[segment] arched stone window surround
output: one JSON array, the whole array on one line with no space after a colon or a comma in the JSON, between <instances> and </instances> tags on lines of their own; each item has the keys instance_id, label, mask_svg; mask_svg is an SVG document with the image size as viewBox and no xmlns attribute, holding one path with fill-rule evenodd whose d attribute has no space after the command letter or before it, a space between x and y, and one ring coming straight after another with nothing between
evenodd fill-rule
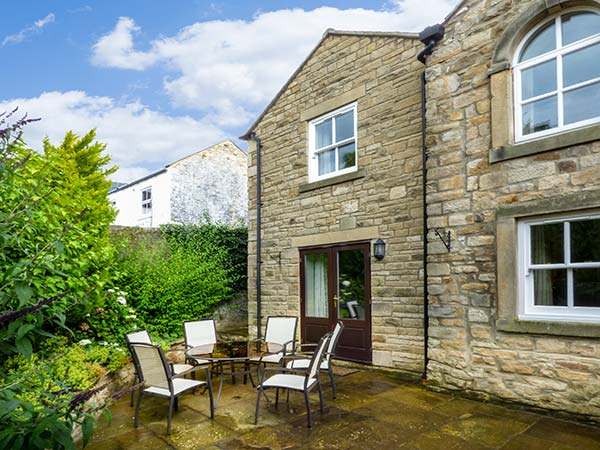
<instances>
[{"instance_id":1,"label":"arched stone window surround","mask_svg":"<svg viewBox=\"0 0 600 450\"><path fill-rule=\"evenodd\" d=\"M494 51L489 71L492 100L491 104L492 124L492 146L489 157L491 163L556 149L600 139L600 124L520 144L515 144L514 135L514 129L512 61L517 48L529 31L540 23L562 11L577 7L586 7L600 9L600 0L535 0L525 12L515 18L505 30Z\"/></svg>"}]
</instances>

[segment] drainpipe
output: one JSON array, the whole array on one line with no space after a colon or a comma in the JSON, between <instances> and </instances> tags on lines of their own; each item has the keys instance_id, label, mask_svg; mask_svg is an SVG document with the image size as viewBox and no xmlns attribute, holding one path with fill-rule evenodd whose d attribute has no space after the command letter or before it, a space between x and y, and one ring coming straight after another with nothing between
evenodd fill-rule
<instances>
[{"instance_id":1,"label":"drainpipe","mask_svg":"<svg viewBox=\"0 0 600 450\"><path fill-rule=\"evenodd\" d=\"M421 113L422 117L421 124L422 168L422 183L423 225L423 268L424 290L424 355L422 379L425 384L427 380L427 368L429 359L428 354L429 328L429 310L428 287L428 273L427 269L428 257L428 246L427 238L429 229L427 223L428 219L427 206L427 162L428 156L426 140L426 113L427 109L426 100L426 77L424 69L421 75ZM437 24L426 28L419 34L419 38L425 47L417 56L418 60L425 65L427 56L431 54L435 45L444 37L444 26Z\"/></svg>"},{"instance_id":2,"label":"drainpipe","mask_svg":"<svg viewBox=\"0 0 600 450\"><path fill-rule=\"evenodd\" d=\"M256 292L257 314L257 339L262 339L262 322L261 317L262 313L261 308L261 220L262 198L261 175L261 142L254 132L249 134L249 139L254 140L256 147L256 164L257 168L256 177ZM259 340L257 343L257 351L261 351L261 344Z\"/></svg>"}]
</instances>

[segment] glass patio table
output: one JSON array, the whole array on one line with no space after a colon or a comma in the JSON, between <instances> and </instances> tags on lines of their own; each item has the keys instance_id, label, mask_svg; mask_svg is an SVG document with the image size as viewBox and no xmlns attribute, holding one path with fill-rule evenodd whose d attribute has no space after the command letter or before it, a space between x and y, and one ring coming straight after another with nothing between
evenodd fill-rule
<instances>
[{"instance_id":1,"label":"glass patio table","mask_svg":"<svg viewBox=\"0 0 600 450\"><path fill-rule=\"evenodd\" d=\"M232 376L232 384L236 384L236 376L243 375L243 383L246 384L248 374L253 385L254 384L251 373L249 349L250 345L256 343L256 340L246 339L239 339L237 340L228 340L218 341L215 349L211 355L205 355L189 356L190 359L200 362L209 361L211 365L210 370L212 374L219 375L219 387L215 402L215 409L219 401L225 377ZM194 348L188 350L193 352Z\"/></svg>"}]
</instances>

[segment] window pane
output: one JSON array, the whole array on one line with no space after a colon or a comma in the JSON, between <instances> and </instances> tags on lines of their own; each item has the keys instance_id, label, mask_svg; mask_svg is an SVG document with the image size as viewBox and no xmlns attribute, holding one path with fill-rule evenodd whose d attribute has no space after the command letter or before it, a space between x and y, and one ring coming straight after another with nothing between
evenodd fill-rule
<instances>
[{"instance_id":1,"label":"window pane","mask_svg":"<svg viewBox=\"0 0 600 450\"><path fill-rule=\"evenodd\" d=\"M355 142L344 146L339 147L338 152L339 150L339 169L343 169L356 166L356 159Z\"/></svg>"},{"instance_id":2,"label":"window pane","mask_svg":"<svg viewBox=\"0 0 600 450\"><path fill-rule=\"evenodd\" d=\"M577 12L573 13L562 15L562 27L563 45L567 45L593 35L600 33L600 15L590 12Z\"/></svg>"},{"instance_id":3,"label":"window pane","mask_svg":"<svg viewBox=\"0 0 600 450\"><path fill-rule=\"evenodd\" d=\"M592 269L573 269L574 283L574 306L587 307L600 307L600 268L594 268Z\"/></svg>"},{"instance_id":4,"label":"window pane","mask_svg":"<svg viewBox=\"0 0 600 450\"><path fill-rule=\"evenodd\" d=\"M564 263L564 227L563 223L552 223L554 224L535 225L531 226L531 258L532 264L549 264Z\"/></svg>"},{"instance_id":5,"label":"window pane","mask_svg":"<svg viewBox=\"0 0 600 450\"><path fill-rule=\"evenodd\" d=\"M564 94L564 123L568 124L595 118L600 116L600 83L594 83L594 84L573 90Z\"/></svg>"},{"instance_id":6,"label":"window pane","mask_svg":"<svg viewBox=\"0 0 600 450\"><path fill-rule=\"evenodd\" d=\"M305 313L306 317L320 317L324 318L328 317L328 257L327 253L316 253L305 255Z\"/></svg>"},{"instance_id":7,"label":"window pane","mask_svg":"<svg viewBox=\"0 0 600 450\"><path fill-rule=\"evenodd\" d=\"M525 45L521 53L519 60L520 62L528 60L534 57L545 53L555 49L556 47L555 22L553 21L548 24L536 32Z\"/></svg>"},{"instance_id":8,"label":"window pane","mask_svg":"<svg viewBox=\"0 0 600 450\"><path fill-rule=\"evenodd\" d=\"M567 306L567 271L562 269L555 270L535 270L533 274L534 278L534 305L539 306Z\"/></svg>"},{"instance_id":9,"label":"window pane","mask_svg":"<svg viewBox=\"0 0 600 450\"><path fill-rule=\"evenodd\" d=\"M600 44L597 44L571 53L564 56L563 61L563 83L565 87L600 77Z\"/></svg>"},{"instance_id":10,"label":"window pane","mask_svg":"<svg viewBox=\"0 0 600 450\"><path fill-rule=\"evenodd\" d=\"M332 121L333 120L329 119L315 126L316 138L316 148L318 149L332 144Z\"/></svg>"},{"instance_id":11,"label":"window pane","mask_svg":"<svg viewBox=\"0 0 600 450\"><path fill-rule=\"evenodd\" d=\"M336 143L346 139L350 138L354 136L354 112L353 110L338 116L335 118L336 122Z\"/></svg>"},{"instance_id":12,"label":"window pane","mask_svg":"<svg viewBox=\"0 0 600 450\"><path fill-rule=\"evenodd\" d=\"M318 161L318 174L321 175L329 173L335 171L335 150L333 149L323 152L322 152L317 155Z\"/></svg>"},{"instance_id":13,"label":"window pane","mask_svg":"<svg viewBox=\"0 0 600 450\"><path fill-rule=\"evenodd\" d=\"M557 96L553 96L548 98L530 103L522 106L523 135L525 135L540 131L557 127L558 123L557 110Z\"/></svg>"},{"instance_id":14,"label":"window pane","mask_svg":"<svg viewBox=\"0 0 600 450\"><path fill-rule=\"evenodd\" d=\"M365 320L365 273L364 250L361 249L338 251L338 314L340 318L348 319Z\"/></svg>"},{"instance_id":15,"label":"window pane","mask_svg":"<svg viewBox=\"0 0 600 450\"><path fill-rule=\"evenodd\" d=\"M576 221L570 222L571 246L571 262L600 262L600 219Z\"/></svg>"},{"instance_id":16,"label":"window pane","mask_svg":"<svg viewBox=\"0 0 600 450\"><path fill-rule=\"evenodd\" d=\"M554 59L547 62L529 68L522 71L522 77L521 81L522 85L522 99L526 100L530 98L556 90L557 84L556 59Z\"/></svg>"}]
</instances>

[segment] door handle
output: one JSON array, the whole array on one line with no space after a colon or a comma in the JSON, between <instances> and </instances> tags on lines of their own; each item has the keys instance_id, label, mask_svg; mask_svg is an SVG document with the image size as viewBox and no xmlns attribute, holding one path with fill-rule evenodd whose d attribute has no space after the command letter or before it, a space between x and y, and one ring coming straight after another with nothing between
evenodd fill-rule
<instances>
[{"instance_id":1,"label":"door handle","mask_svg":"<svg viewBox=\"0 0 600 450\"><path fill-rule=\"evenodd\" d=\"M334 295L333 299L334 309L337 309L338 296L336 295Z\"/></svg>"}]
</instances>

